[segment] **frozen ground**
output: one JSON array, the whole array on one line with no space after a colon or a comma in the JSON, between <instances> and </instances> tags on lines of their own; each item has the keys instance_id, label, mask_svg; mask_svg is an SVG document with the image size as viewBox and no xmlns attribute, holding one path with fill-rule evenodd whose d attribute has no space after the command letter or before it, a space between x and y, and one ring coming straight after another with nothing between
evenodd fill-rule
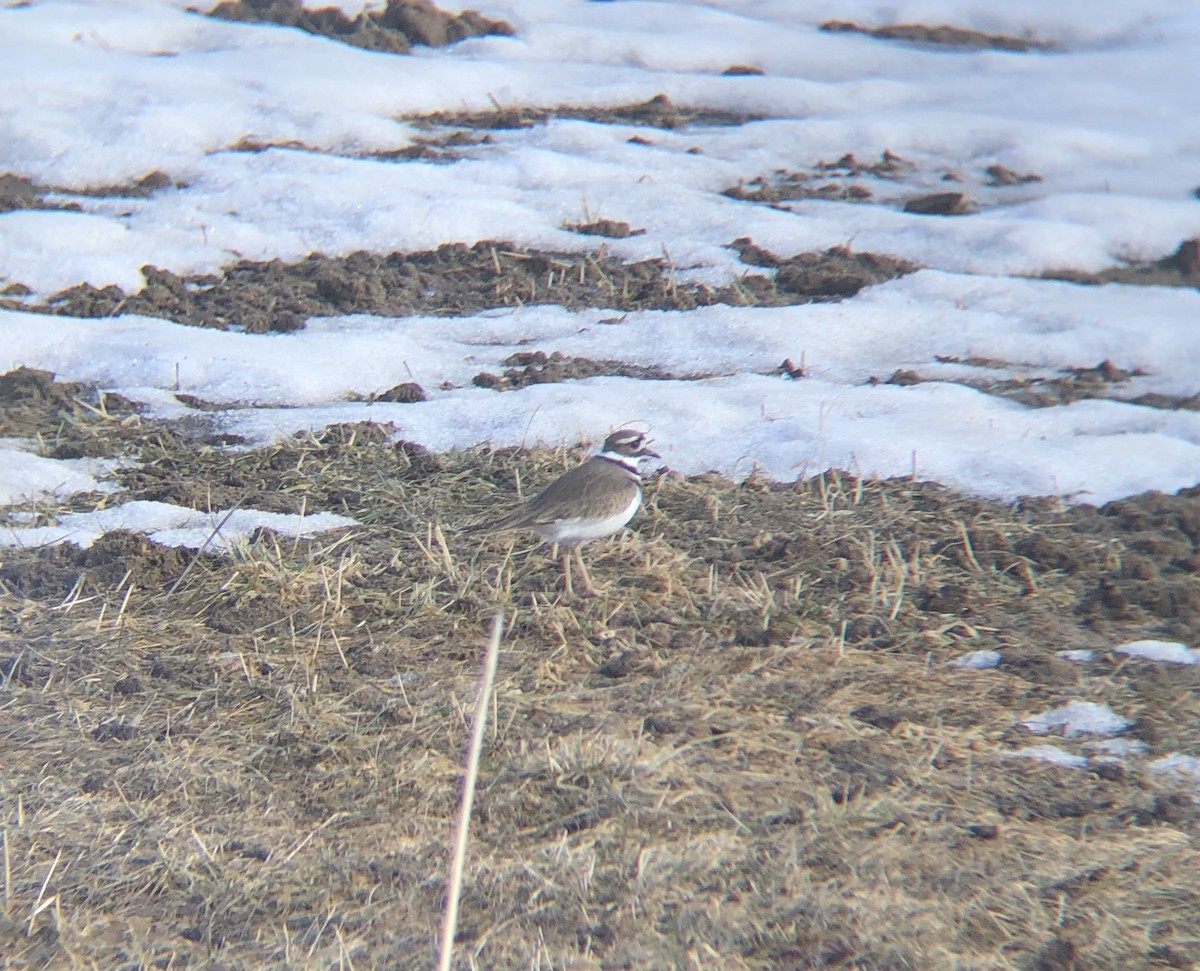
<instances>
[{"instance_id":1,"label":"frozen ground","mask_svg":"<svg viewBox=\"0 0 1200 971\"><path fill-rule=\"evenodd\" d=\"M717 0L710 2L487 1L514 34L378 54L289 28L210 19L166 0L28 1L0 8L0 237L0 368L34 368L0 376L0 721L4 862L0 953L26 967L426 967L436 936L481 630L496 610L508 611L459 930L464 962L482 967L977 968L1189 968L1199 943L1200 493L1160 496L1200 481L1200 166L1194 77L1200 10L1184 3ZM555 476L575 453L457 447L596 441L614 425L646 423L671 470L729 476L654 476L631 533L587 551L604 596L578 603L558 595L556 564L526 544L483 543L450 529ZM767 300L806 260L839 248L900 270L809 302ZM952 25L990 48L868 36L896 24ZM423 276L422 251L482 241L483 276L465 248ZM255 289L248 282L271 259L309 268ZM538 352L564 364L551 382L524 384ZM660 261L613 284L611 305L593 296L635 261ZM179 312L178 294L215 297L202 315ZM605 237L578 231L599 219L632 232ZM640 285L672 299L621 302Z\"/></svg>"}]
</instances>

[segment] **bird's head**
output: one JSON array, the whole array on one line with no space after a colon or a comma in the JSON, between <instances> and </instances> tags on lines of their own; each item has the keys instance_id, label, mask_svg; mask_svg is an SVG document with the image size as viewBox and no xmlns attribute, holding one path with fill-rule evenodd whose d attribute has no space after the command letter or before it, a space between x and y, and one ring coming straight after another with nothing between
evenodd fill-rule
<instances>
[{"instance_id":1,"label":"bird's head","mask_svg":"<svg viewBox=\"0 0 1200 971\"><path fill-rule=\"evenodd\" d=\"M662 458L659 454L648 447L648 438L646 434L635 429L621 429L609 435L605 441L602 452L626 458L635 459L646 457Z\"/></svg>"}]
</instances>

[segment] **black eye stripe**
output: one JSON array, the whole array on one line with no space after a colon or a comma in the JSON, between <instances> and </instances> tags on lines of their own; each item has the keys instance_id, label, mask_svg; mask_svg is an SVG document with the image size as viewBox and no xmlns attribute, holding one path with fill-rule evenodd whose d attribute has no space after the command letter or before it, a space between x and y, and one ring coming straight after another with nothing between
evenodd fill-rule
<instances>
[{"instance_id":1,"label":"black eye stripe","mask_svg":"<svg viewBox=\"0 0 1200 971\"><path fill-rule=\"evenodd\" d=\"M648 437L643 433L628 432L624 434L616 433L609 438L610 447L616 447L634 450L643 448Z\"/></svg>"}]
</instances>

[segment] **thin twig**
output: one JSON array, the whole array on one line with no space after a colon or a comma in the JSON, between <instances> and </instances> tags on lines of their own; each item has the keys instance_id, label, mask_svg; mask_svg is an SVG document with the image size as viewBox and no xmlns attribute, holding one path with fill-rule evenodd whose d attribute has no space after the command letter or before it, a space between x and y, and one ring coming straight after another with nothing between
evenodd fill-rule
<instances>
[{"instance_id":1,"label":"thin twig","mask_svg":"<svg viewBox=\"0 0 1200 971\"><path fill-rule=\"evenodd\" d=\"M503 614L497 614L493 622L486 658L473 710L470 741L468 750L453 854L450 866L446 902L442 926L438 971L450 971L468 837L480 755L487 716L489 700L496 670L499 647L503 631Z\"/></svg>"},{"instance_id":2,"label":"thin twig","mask_svg":"<svg viewBox=\"0 0 1200 971\"><path fill-rule=\"evenodd\" d=\"M168 597L172 596L181 585L203 553L217 536L235 512L241 507L243 499L239 498L233 507L228 510L187 564L182 572L167 592Z\"/></svg>"}]
</instances>

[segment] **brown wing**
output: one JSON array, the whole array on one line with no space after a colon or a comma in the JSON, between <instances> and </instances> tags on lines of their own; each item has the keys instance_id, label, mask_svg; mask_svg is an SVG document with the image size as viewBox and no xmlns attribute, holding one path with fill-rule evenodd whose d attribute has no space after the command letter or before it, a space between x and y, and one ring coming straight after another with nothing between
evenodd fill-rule
<instances>
[{"instance_id":1,"label":"brown wing","mask_svg":"<svg viewBox=\"0 0 1200 971\"><path fill-rule=\"evenodd\" d=\"M528 526L552 523L559 520L578 518L582 509L586 509L589 518L606 518L627 508L640 488L638 482L625 470L604 460L594 460L571 470L555 481L524 507Z\"/></svg>"},{"instance_id":2,"label":"brown wing","mask_svg":"<svg viewBox=\"0 0 1200 971\"><path fill-rule=\"evenodd\" d=\"M581 508L587 508L590 514L600 518L615 514L629 505L640 486L624 469L602 460L592 460L570 470L525 504L497 520L471 528L470 532L497 532L506 530L532 528L559 520L578 518Z\"/></svg>"}]
</instances>

